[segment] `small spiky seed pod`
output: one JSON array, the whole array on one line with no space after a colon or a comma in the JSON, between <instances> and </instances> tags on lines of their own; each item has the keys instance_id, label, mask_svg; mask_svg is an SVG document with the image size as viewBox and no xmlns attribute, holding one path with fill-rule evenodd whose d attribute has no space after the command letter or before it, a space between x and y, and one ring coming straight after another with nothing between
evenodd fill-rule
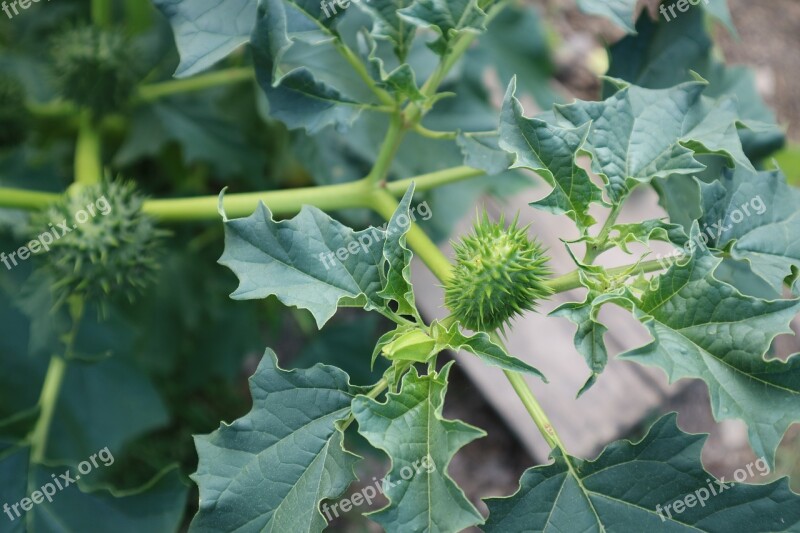
<instances>
[{"instance_id":1,"label":"small spiky seed pod","mask_svg":"<svg viewBox=\"0 0 800 533\"><path fill-rule=\"evenodd\" d=\"M535 308L537 301L548 296L551 292L544 282L551 272L547 266L548 258L539 243L528 238L527 227L518 228L516 218L506 229L503 217L499 222L491 222L485 212L476 222L473 233L454 245L456 259L453 274L446 284L445 302L452 313L465 327L475 331L489 331L504 327L517 315Z\"/></svg>"},{"instance_id":2,"label":"small spiky seed pod","mask_svg":"<svg viewBox=\"0 0 800 533\"><path fill-rule=\"evenodd\" d=\"M113 180L80 188L31 218L30 238L44 244L48 239L53 241L39 251L42 267L55 281L54 289L59 303L71 295L78 295L99 304L102 312L105 299L121 296L131 301L152 281L158 268L158 252L166 232L157 228L153 219L142 213L143 198L131 182ZM50 237L44 237L44 233L49 233Z\"/></svg>"},{"instance_id":3,"label":"small spiky seed pod","mask_svg":"<svg viewBox=\"0 0 800 533\"><path fill-rule=\"evenodd\" d=\"M112 33L90 26L80 26L68 30L56 36L52 43L53 64L64 97L84 107L90 108L98 115L106 114L120 109L126 104L133 92L137 78L132 68L133 58L129 51L129 46L121 33Z\"/></svg>"},{"instance_id":4,"label":"small spiky seed pod","mask_svg":"<svg viewBox=\"0 0 800 533\"><path fill-rule=\"evenodd\" d=\"M23 86L14 78L4 75L0 75L0 149L13 147L19 145L24 139L27 133L29 121L29 116L25 104L25 92Z\"/></svg>"}]
</instances>

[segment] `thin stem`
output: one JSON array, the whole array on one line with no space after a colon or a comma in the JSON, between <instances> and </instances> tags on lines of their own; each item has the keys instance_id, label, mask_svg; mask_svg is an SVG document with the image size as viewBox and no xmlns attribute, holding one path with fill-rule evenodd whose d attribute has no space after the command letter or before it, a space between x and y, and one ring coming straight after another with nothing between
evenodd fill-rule
<instances>
[{"instance_id":1,"label":"thin stem","mask_svg":"<svg viewBox=\"0 0 800 533\"><path fill-rule=\"evenodd\" d=\"M621 201L612 207L610 212L604 224L595 240L597 244L588 246L583 261L586 264L592 264L599 255L606 251L606 245L609 234L621 211L622 205Z\"/></svg>"},{"instance_id":2,"label":"thin stem","mask_svg":"<svg viewBox=\"0 0 800 533\"><path fill-rule=\"evenodd\" d=\"M416 185L416 192L424 191L434 189L449 184L485 175L485 171L466 166L459 166L450 168L405 179L387 183L385 189L398 198L404 194L413 181Z\"/></svg>"},{"instance_id":3,"label":"thin stem","mask_svg":"<svg viewBox=\"0 0 800 533\"><path fill-rule=\"evenodd\" d=\"M414 131L420 135L424 137L434 139L449 140L456 139L459 133L452 131L434 131L427 128L418 123L414 125Z\"/></svg>"},{"instance_id":4,"label":"thin stem","mask_svg":"<svg viewBox=\"0 0 800 533\"><path fill-rule=\"evenodd\" d=\"M70 312L72 319L72 327L65 341L65 351L63 357L56 355L52 356L41 392L39 402L40 414L36 424L29 437L31 448L31 461L35 463L41 463L45 458L51 424L67 368L67 361L72 357L79 328L84 312L84 302L79 298L74 298L70 303Z\"/></svg>"},{"instance_id":5,"label":"thin stem","mask_svg":"<svg viewBox=\"0 0 800 533\"><path fill-rule=\"evenodd\" d=\"M103 178L102 151L102 144L99 132L89 111L85 109L81 115L78 136L76 144L74 164L74 184L88 185L100 182Z\"/></svg>"},{"instance_id":6,"label":"thin stem","mask_svg":"<svg viewBox=\"0 0 800 533\"><path fill-rule=\"evenodd\" d=\"M387 388L389 384L386 378L382 378L365 396L366 396L374 400ZM340 429L343 433L350 425L355 419L354 415L352 413L341 423Z\"/></svg>"},{"instance_id":7,"label":"thin stem","mask_svg":"<svg viewBox=\"0 0 800 533\"><path fill-rule=\"evenodd\" d=\"M395 113L392 117L389 127L373 167L367 176L366 181L371 184L382 182L386 179L393 160L401 143L405 133L402 117L399 113Z\"/></svg>"},{"instance_id":8,"label":"thin stem","mask_svg":"<svg viewBox=\"0 0 800 533\"><path fill-rule=\"evenodd\" d=\"M336 48L357 74L362 80L378 98L383 104L395 107L396 105L395 99L385 90L377 86L374 80L368 72L362 61L356 56L352 50L337 37L334 43Z\"/></svg>"},{"instance_id":9,"label":"thin stem","mask_svg":"<svg viewBox=\"0 0 800 533\"><path fill-rule=\"evenodd\" d=\"M209 88L250 81L254 79L252 67L240 67L221 70L184 79L179 79L143 85L138 88L138 100L144 102L151 101L175 94L198 91Z\"/></svg>"},{"instance_id":10,"label":"thin stem","mask_svg":"<svg viewBox=\"0 0 800 533\"><path fill-rule=\"evenodd\" d=\"M670 257L665 259L645 261L634 265L628 265L607 269L606 273L612 277L629 272L633 275L641 274L659 271L668 268L672 261ZM552 289L554 295L555 294L582 287L579 275L581 269L577 269L569 273L546 281L543 283Z\"/></svg>"}]
</instances>

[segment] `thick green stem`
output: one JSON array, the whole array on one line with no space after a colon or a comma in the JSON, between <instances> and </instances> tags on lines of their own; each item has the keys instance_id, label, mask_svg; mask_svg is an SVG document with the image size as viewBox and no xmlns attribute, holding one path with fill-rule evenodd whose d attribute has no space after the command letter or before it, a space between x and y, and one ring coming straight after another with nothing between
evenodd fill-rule
<instances>
[{"instance_id":1,"label":"thick green stem","mask_svg":"<svg viewBox=\"0 0 800 533\"><path fill-rule=\"evenodd\" d=\"M374 184L385 181L394 158L405 134L403 119L399 113L395 113L392 117L390 124L374 165L366 179L367 183Z\"/></svg>"},{"instance_id":2,"label":"thick green stem","mask_svg":"<svg viewBox=\"0 0 800 533\"><path fill-rule=\"evenodd\" d=\"M210 88L254 80L253 67L243 67L225 69L184 79L179 79L156 83L143 85L138 88L138 101L151 101L175 94L198 91Z\"/></svg>"},{"instance_id":3,"label":"thick green stem","mask_svg":"<svg viewBox=\"0 0 800 533\"><path fill-rule=\"evenodd\" d=\"M0 206L7 208L12 208L32 210L36 210L55 202L60 196L60 194L31 191L19 189L4 188L0 188Z\"/></svg>"},{"instance_id":4,"label":"thick green stem","mask_svg":"<svg viewBox=\"0 0 800 533\"><path fill-rule=\"evenodd\" d=\"M109 0L91 0L91 16L93 24L104 29L109 29L113 23L113 3Z\"/></svg>"},{"instance_id":5,"label":"thick green stem","mask_svg":"<svg viewBox=\"0 0 800 533\"><path fill-rule=\"evenodd\" d=\"M322 209L340 209L366 206L365 194L375 189L363 179L355 182L327 186L298 188L278 191L267 191L225 195L226 211L232 216L244 216L253 212L259 200L264 201L276 214L285 215L295 214L305 204L314 205ZM213 220L218 218L218 195L191 198L153 199L145 202L145 211L156 217L169 221ZM385 190L398 197L403 195L412 182L416 183L416 191L424 191L485 174L480 170L462 166L413 177L386 184ZM28 191L23 189L0 188L0 207L28 209L38 209L46 206L58 199L59 194Z\"/></svg>"},{"instance_id":6,"label":"thick green stem","mask_svg":"<svg viewBox=\"0 0 800 533\"><path fill-rule=\"evenodd\" d=\"M76 144L74 164L74 183L81 185L88 185L100 182L103 178L102 153L102 144L100 135L89 111L84 109L81 116L78 136Z\"/></svg>"},{"instance_id":7,"label":"thick green stem","mask_svg":"<svg viewBox=\"0 0 800 533\"><path fill-rule=\"evenodd\" d=\"M283 216L297 213L303 205L313 205L324 210L334 210L368 206L369 190L367 183L363 180L342 184L274 191L225 195L224 200L224 207L227 215L232 218L246 216L252 213L261 200L274 214ZM166 221L208 220L218 218L219 196L205 196L194 198L166 199L147 200L144 205L144 212Z\"/></svg>"}]
</instances>

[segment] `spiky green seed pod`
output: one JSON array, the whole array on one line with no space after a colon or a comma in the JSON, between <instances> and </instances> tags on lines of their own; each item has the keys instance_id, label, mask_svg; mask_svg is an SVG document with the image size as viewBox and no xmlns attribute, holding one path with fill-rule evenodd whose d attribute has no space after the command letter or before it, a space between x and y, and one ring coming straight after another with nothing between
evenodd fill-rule
<instances>
[{"instance_id":1,"label":"spiky green seed pod","mask_svg":"<svg viewBox=\"0 0 800 533\"><path fill-rule=\"evenodd\" d=\"M157 228L153 219L142 213L143 198L131 182L113 180L80 188L31 218L30 227L30 239L40 242L38 254L41 266L55 282L54 289L60 303L71 295L79 295L102 306L106 300L121 297L131 301L152 281L158 268L159 249L166 232Z\"/></svg>"},{"instance_id":2,"label":"spiky green seed pod","mask_svg":"<svg viewBox=\"0 0 800 533\"><path fill-rule=\"evenodd\" d=\"M53 63L63 96L79 105L93 110L97 116L120 110L129 100L135 87L137 77L132 67L134 59L129 52L130 47L121 33L112 33L90 26L84 26L69 29L55 37L52 44Z\"/></svg>"},{"instance_id":3,"label":"spiky green seed pod","mask_svg":"<svg viewBox=\"0 0 800 533\"><path fill-rule=\"evenodd\" d=\"M30 118L25 105L25 92L23 86L14 78L4 75L0 75L0 149L14 147L23 142L27 133Z\"/></svg>"},{"instance_id":4,"label":"spiky green seed pod","mask_svg":"<svg viewBox=\"0 0 800 533\"><path fill-rule=\"evenodd\" d=\"M549 259L539 243L528 238L527 227L518 228L516 218L507 228L503 218L498 222L491 222L485 212L475 225L474 232L454 245L456 259L453 274L446 284L445 302L452 313L465 327L475 331L491 331L505 326L514 317L535 308L539 300L547 297L551 292L544 282L551 272L547 265Z\"/></svg>"}]
</instances>

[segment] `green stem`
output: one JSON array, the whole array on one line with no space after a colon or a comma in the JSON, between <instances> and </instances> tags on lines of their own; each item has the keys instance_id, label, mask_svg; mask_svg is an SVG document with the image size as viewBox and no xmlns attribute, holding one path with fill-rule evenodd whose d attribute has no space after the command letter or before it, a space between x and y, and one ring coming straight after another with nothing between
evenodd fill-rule
<instances>
[{"instance_id":1,"label":"green stem","mask_svg":"<svg viewBox=\"0 0 800 533\"><path fill-rule=\"evenodd\" d=\"M91 0L91 18L94 25L104 29L109 29L113 23L113 6L111 0Z\"/></svg>"},{"instance_id":2,"label":"green stem","mask_svg":"<svg viewBox=\"0 0 800 533\"><path fill-rule=\"evenodd\" d=\"M384 105L395 107L396 103L393 97L385 90L377 86L373 78L371 77L363 63L346 44L345 45L338 36L334 42L337 50L351 66L356 73Z\"/></svg>"},{"instance_id":3,"label":"green stem","mask_svg":"<svg viewBox=\"0 0 800 533\"><path fill-rule=\"evenodd\" d=\"M130 33L135 35L144 32L150 27L152 16L152 3L140 0L125 0L124 2L126 21L126 28Z\"/></svg>"},{"instance_id":4,"label":"green stem","mask_svg":"<svg viewBox=\"0 0 800 533\"><path fill-rule=\"evenodd\" d=\"M612 277L620 275L630 271L633 266L634 268L630 275L635 275L659 271L668 267L672 261L672 257L659 260L653 260L641 262L636 265L628 265L606 269L606 273ZM545 285L551 288L553 294L555 294L582 287L580 280L580 269L576 269L570 273L545 281Z\"/></svg>"},{"instance_id":5,"label":"green stem","mask_svg":"<svg viewBox=\"0 0 800 533\"><path fill-rule=\"evenodd\" d=\"M84 303L79 297L70 301L70 312L72 319L72 326L71 330L65 339L65 351L63 357L56 355L52 356L45 378L38 405L40 409L40 414L36 424L29 437L31 448L31 462L40 463L45 459L50 429L66 371L68 361L73 355L75 343L80 325L84 312Z\"/></svg>"},{"instance_id":6,"label":"green stem","mask_svg":"<svg viewBox=\"0 0 800 533\"><path fill-rule=\"evenodd\" d=\"M484 175L485 171L466 166L459 166L416 176L409 178L390 182L386 184L386 190L396 197L401 197L406 191L413 181L415 183L417 192L425 191L433 189L449 184Z\"/></svg>"},{"instance_id":7,"label":"green stem","mask_svg":"<svg viewBox=\"0 0 800 533\"><path fill-rule=\"evenodd\" d=\"M143 85L138 88L138 100L145 102L151 101L175 94L198 91L214 87L254 80L253 68L249 67L240 67L221 70L184 79L179 79Z\"/></svg>"},{"instance_id":8,"label":"green stem","mask_svg":"<svg viewBox=\"0 0 800 533\"><path fill-rule=\"evenodd\" d=\"M374 400L387 388L389 384L386 378L382 378L366 395L368 397ZM355 419L354 415L352 413L342 423L340 429L343 433L350 425Z\"/></svg>"},{"instance_id":9,"label":"green stem","mask_svg":"<svg viewBox=\"0 0 800 533\"><path fill-rule=\"evenodd\" d=\"M76 144L74 166L74 184L88 185L100 182L103 178L102 153L102 144L99 132L93 121L91 114L88 110L84 110L81 115L78 136Z\"/></svg>"},{"instance_id":10,"label":"green stem","mask_svg":"<svg viewBox=\"0 0 800 533\"><path fill-rule=\"evenodd\" d=\"M366 206L365 195L374 189L363 179L358 181L342 184L250 193L230 194L225 196L226 211L232 216L246 216L254 210L260 200L265 202L276 214L285 215L295 214L305 204L314 205L322 209L340 209ZM144 210L152 215L167 221L212 220L218 218L218 195L191 198L159 199L146 200ZM483 171L469 167L461 166L421 175L385 184L385 190L398 198L403 195L412 182L416 183L416 191L426 191L448 184L483 175ZM24 189L0 188L0 207L35 210L47 206L59 198L60 194L29 191Z\"/></svg>"},{"instance_id":11,"label":"green stem","mask_svg":"<svg viewBox=\"0 0 800 533\"><path fill-rule=\"evenodd\" d=\"M24 190L20 189L0 188L0 205L6 208L10 208L36 210L46 206L54 202L60 198L60 194Z\"/></svg>"},{"instance_id":12,"label":"green stem","mask_svg":"<svg viewBox=\"0 0 800 533\"><path fill-rule=\"evenodd\" d=\"M405 134L402 117L399 112L392 115L389 127L373 167L367 176L366 181L371 184L375 184L385 181L394 158Z\"/></svg>"},{"instance_id":13,"label":"green stem","mask_svg":"<svg viewBox=\"0 0 800 533\"><path fill-rule=\"evenodd\" d=\"M227 216L234 218L250 215L261 200L274 214L283 216L297 213L303 205L313 205L324 210L334 210L368 206L368 186L364 180L342 184L264 192L233 194L224 196L224 206ZM166 221L208 220L218 218L219 196L204 196L195 198L163 199L147 200L144 205L144 212Z\"/></svg>"},{"instance_id":14,"label":"green stem","mask_svg":"<svg viewBox=\"0 0 800 533\"><path fill-rule=\"evenodd\" d=\"M414 131L418 134L424 137L433 139L442 140L452 140L457 138L458 133L453 131L437 131L431 130L418 123L414 126Z\"/></svg>"},{"instance_id":15,"label":"green stem","mask_svg":"<svg viewBox=\"0 0 800 533\"><path fill-rule=\"evenodd\" d=\"M609 234L621 211L622 205L622 201L621 201L613 206L604 224L595 240L597 244L588 246L583 261L584 264L592 264L598 256L607 250L606 244L607 244Z\"/></svg>"}]
</instances>

